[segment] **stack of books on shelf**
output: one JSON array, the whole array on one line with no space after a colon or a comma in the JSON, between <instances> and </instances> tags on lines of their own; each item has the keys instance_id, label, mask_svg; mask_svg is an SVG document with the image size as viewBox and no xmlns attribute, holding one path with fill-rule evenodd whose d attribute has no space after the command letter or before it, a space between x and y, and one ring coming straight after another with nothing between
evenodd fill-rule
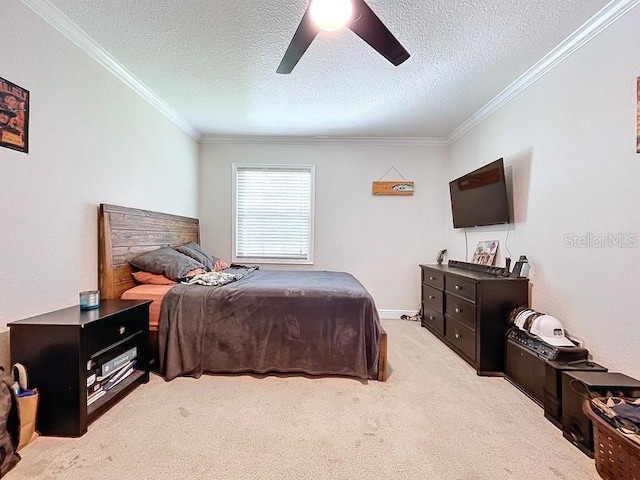
<instances>
[{"instance_id":1,"label":"stack of books on shelf","mask_svg":"<svg viewBox=\"0 0 640 480\"><path fill-rule=\"evenodd\" d=\"M103 396L107 394L107 392L132 374L135 368L135 362L137 355L137 348L133 347L125 352L98 365L92 361L88 364L87 387L87 407Z\"/></svg>"}]
</instances>

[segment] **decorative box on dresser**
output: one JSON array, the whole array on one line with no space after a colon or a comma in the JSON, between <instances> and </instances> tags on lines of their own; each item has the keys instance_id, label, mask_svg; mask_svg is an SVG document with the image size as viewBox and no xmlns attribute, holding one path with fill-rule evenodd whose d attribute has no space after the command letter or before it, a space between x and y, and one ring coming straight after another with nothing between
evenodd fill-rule
<instances>
[{"instance_id":1,"label":"decorative box on dresser","mask_svg":"<svg viewBox=\"0 0 640 480\"><path fill-rule=\"evenodd\" d=\"M88 425L137 386L149 381L149 363L147 350L149 330L149 301L101 300L99 308L84 311L76 306L9 323L10 337L11 361L24 364L28 372L30 388L39 388L40 399L36 428L43 435L77 437L86 433ZM133 372L89 405L89 387L100 374L104 375L106 364L114 373L119 366L125 366L133 358Z\"/></svg>"},{"instance_id":2,"label":"decorative box on dresser","mask_svg":"<svg viewBox=\"0 0 640 480\"><path fill-rule=\"evenodd\" d=\"M501 376L504 371L505 336L508 328L507 320L510 312L515 307L528 304L529 284L527 278L512 278L499 275L502 269L498 268L487 269L496 273L481 272L450 265L420 265L422 282L421 323L430 331L476 369L478 375L489 376Z\"/></svg>"}]
</instances>

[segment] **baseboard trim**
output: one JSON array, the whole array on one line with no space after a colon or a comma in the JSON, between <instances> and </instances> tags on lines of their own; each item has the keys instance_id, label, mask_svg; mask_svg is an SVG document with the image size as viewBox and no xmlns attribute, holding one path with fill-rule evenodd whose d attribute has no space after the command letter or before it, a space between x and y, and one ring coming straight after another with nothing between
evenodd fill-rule
<instances>
[{"instance_id":1,"label":"baseboard trim","mask_svg":"<svg viewBox=\"0 0 640 480\"><path fill-rule=\"evenodd\" d=\"M402 315L413 316L418 312L415 310L402 310L382 309L378 309L378 314L381 319L390 320L400 320Z\"/></svg>"}]
</instances>

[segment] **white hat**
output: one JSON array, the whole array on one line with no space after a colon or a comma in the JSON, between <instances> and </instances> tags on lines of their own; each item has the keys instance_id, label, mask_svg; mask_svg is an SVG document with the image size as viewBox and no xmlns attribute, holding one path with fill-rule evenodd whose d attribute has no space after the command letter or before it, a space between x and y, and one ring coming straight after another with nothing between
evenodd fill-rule
<instances>
[{"instance_id":1,"label":"white hat","mask_svg":"<svg viewBox=\"0 0 640 480\"><path fill-rule=\"evenodd\" d=\"M529 332L533 321L538 317L544 314L531 309L523 309L516 315L514 320L514 324L521 329Z\"/></svg>"},{"instance_id":2,"label":"white hat","mask_svg":"<svg viewBox=\"0 0 640 480\"><path fill-rule=\"evenodd\" d=\"M536 318L531 325L530 333L538 337L545 342L551 345L558 346L575 346L570 340L566 338L563 327L560 321L554 317L544 314Z\"/></svg>"}]
</instances>

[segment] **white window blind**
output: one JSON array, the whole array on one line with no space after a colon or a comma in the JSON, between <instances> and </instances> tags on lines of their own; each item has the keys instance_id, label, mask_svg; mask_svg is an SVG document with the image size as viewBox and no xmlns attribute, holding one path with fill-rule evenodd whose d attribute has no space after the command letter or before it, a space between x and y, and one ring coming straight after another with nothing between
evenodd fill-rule
<instances>
[{"instance_id":1,"label":"white window blind","mask_svg":"<svg viewBox=\"0 0 640 480\"><path fill-rule=\"evenodd\" d=\"M314 170L314 166L276 166L254 165L234 165L235 179L235 260L240 262L250 260L283 263L312 263Z\"/></svg>"}]
</instances>

